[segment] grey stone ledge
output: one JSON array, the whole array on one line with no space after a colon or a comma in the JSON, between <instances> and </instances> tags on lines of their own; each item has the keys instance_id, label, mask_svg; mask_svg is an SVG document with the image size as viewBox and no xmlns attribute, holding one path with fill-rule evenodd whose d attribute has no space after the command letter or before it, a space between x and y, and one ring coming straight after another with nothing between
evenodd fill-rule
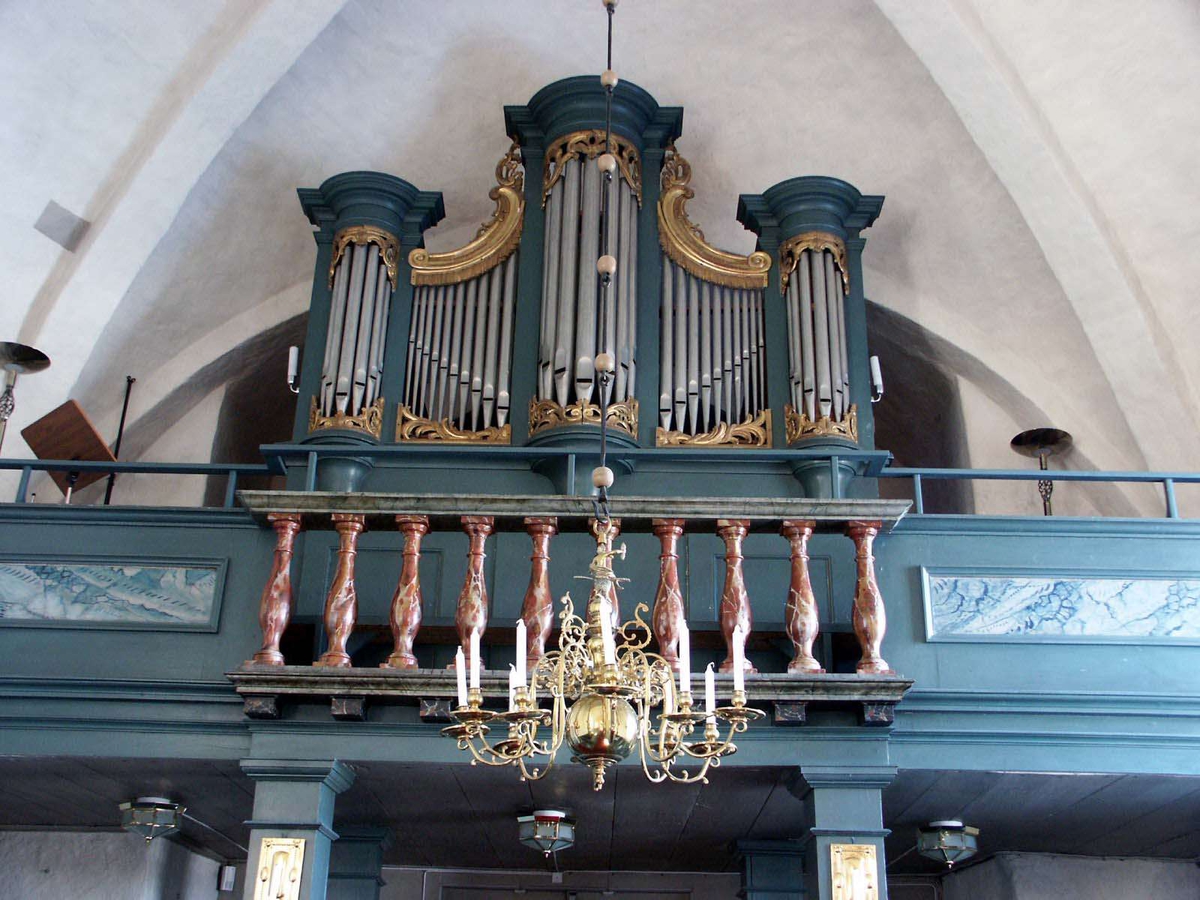
<instances>
[{"instance_id":1,"label":"grey stone ledge","mask_svg":"<svg viewBox=\"0 0 1200 900\"><path fill-rule=\"evenodd\" d=\"M306 528L330 529L330 515L337 513L365 514L371 529L395 529L395 515L429 515L433 530L459 530L461 515L494 516L498 531L522 530L524 517L558 517L560 531L587 531L587 519L595 514L591 498L571 495L455 495L281 491L238 491L238 500L262 523L270 513L301 514ZM780 498L771 497L725 498L618 496L610 498L610 514L622 520L623 532L649 532L652 518L684 518L687 532L713 532L719 519L749 519L751 531L774 532L782 520L813 520L820 531L840 531L851 521L880 521L883 530L890 530L912 506L907 500Z\"/></svg>"}]
</instances>

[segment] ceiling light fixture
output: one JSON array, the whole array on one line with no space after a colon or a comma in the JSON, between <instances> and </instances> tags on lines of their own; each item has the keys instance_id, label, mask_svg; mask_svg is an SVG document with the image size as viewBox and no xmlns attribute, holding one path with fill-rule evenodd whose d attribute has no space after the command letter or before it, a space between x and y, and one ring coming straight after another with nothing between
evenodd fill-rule
<instances>
[{"instance_id":1,"label":"ceiling light fixture","mask_svg":"<svg viewBox=\"0 0 1200 900\"><path fill-rule=\"evenodd\" d=\"M530 815L518 817L518 835L521 843L538 850L548 857L553 854L573 846L575 839L575 822L562 811L554 810L536 810Z\"/></svg>"},{"instance_id":2,"label":"ceiling light fixture","mask_svg":"<svg viewBox=\"0 0 1200 900\"><path fill-rule=\"evenodd\" d=\"M563 596L559 649L545 654L527 674L524 622L517 622L516 663L510 674L508 712L497 713L482 709L478 632L470 636L470 689L462 647L457 652L458 706L451 714L457 723L442 730L472 755L472 764L519 767L522 780L544 778L564 740L574 752L572 759L592 768L594 791L603 788L606 770L638 749L643 770L649 781L707 782L707 770L737 750L732 738L765 713L746 706L744 648L746 633L735 628L732 644L734 681L731 705L717 708L712 665L705 674L705 710L692 709L689 632L682 626L679 647L679 685L676 691L672 666L660 655L647 651L652 632L640 615L649 607L638 603L631 622L616 621L618 579L612 568L612 559L625 556L625 547L613 548L616 530L609 511L608 492L616 476L606 464L608 414L615 359L604 351L593 360L599 388L599 465L593 471L597 550L588 571L592 584L584 618L575 614L569 595ZM619 263L608 243L609 186L618 164L612 152L612 98L619 80L612 66L613 17L618 0L603 0L607 19L607 66L600 79L605 95L605 152L595 159L606 187L600 191L600 254L595 264L600 286L596 321L602 325L599 346L607 347L605 310ZM507 737L489 743L489 723L507 724ZM551 694L552 711L539 707L538 690ZM701 739L687 740L699 724L704 723ZM662 706L656 722L651 721L652 709ZM677 763L696 765L693 769L673 768ZM723 738L717 721L728 727Z\"/></svg>"},{"instance_id":3,"label":"ceiling light fixture","mask_svg":"<svg viewBox=\"0 0 1200 900\"><path fill-rule=\"evenodd\" d=\"M954 864L968 859L977 852L977 839L979 829L965 825L960 820L945 820L932 822L919 828L917 847L919 854L944 863L951 869Z\"/></svg>"},{"instance_id":4,"label":"ceiling light fixture","mask_svg":"<svg viewBox=\"0 0 1200 900\"><path fill-rule=\"evenodd\" d=\"M139 797L132 801L123 802L119 806L121 813L121 826L144 837L147 844L155 838L179 832L185 811L183 806L161 797Z\"/></svg>"}]
</instances>

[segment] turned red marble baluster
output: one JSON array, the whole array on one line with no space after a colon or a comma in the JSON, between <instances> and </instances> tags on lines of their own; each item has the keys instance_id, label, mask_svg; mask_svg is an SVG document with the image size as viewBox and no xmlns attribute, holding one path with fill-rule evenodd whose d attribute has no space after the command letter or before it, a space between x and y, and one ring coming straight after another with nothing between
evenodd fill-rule
<instances>
[{"instance_id":1,"label":"turned red marble baluster","mask_svg":"<svg viewBox=\"0 0 1200 900\"><path fill-rule=\"evenodd\" d=\"M412 669L418 666L413 647L422 619L422 597L419 574L420 548L422 537L429 532L429 518L422 515L401 515L396 517L397 524L404 537L402 568L390 608L390 624L394 642L394 650L380 667L387 668Z\"/></svg>"},{"instance_id":2,"label":"turned red marble baluster","mask_svg":"<svg viewBox=\"0 0 1200 900\"><path fill-rule=\"evenodd\" d=\"M476 632L482 637L487 625L488 601L484 570L486 538L494 531L494 518L485 516L462 516L461 520L463 529L469 537L467 569L463 587L458 599L455 620L456 628L469 671L471 666L470 649L470 636Z\"/></svg>"},{"instance_id":3,"label":"turned red marble baluster","mask_svg":"<svg viewBox=\"0 0 1200 900\"><path fill-rule=\"evenodd\" d=\"M346 646L355 624L357 615L357 599L355 583L355 562L358 538L365 527L365 516L358 514L335 513L330 515L339 536L339 546L335 573L326 600L323 618L328 647L314 665L334 667L348 667L352 664Z\"/></svg>"},{"instance_id":4,"label":"turned red marble baluster","mask_svg":"<svg viewBox=\"0 0 1200 900\"><path fill-rule=\"evenodd\" d=\"M726 549L726 573L720 607L720 626L727 650L727 656L720 666L720 672L731 672L733 668L733 631L740 624L747 639L752 629L752 617L750 604L744 581L742 543L751 522L743 519L731 520L720 519L718 523L717 532L724 541ZM758 672L746 655L745 662L745 671L749 673Z\"/></svg>"},{"instance_id":5,"label":"turned red marble baluster","mask_svg":"<svg viewBox=\"0 0 1200 900\"><path fill-rule=\"evenodd\" d=\"M527 641L527 663L530 668L544 655L546 642L551 634L553 622L553 605L548 576L550 539L557 533L557 517L531 517L524 519L524 524L533 544L530 578L522 605L521 618L526 627Z\"/></svg>"},{"instance_id":6,"label":"turned red marble baluster","mask_svg":"<svg viewBox=\"0 0 1200 900\"><path fill-rule=\"evenodd\" d=\"M292 609L292 594L290 572L294 541L301 524L301 517L296 514L269 514L268 519L277 535L272 569L261 597L259 619L262 635L262 648L253 655L252 663L283 666L284 658L280 650L280 641L290 620Z\"/></svg>"},{"instance_id":7,"label":"turned red marble baluster","mask_svg":"<svg viewBox=\"0 0 1200 900\"><path fill-rule=\"evenodd\" d=\"M652 616L652 629L659 646L660 653L673 670L678 670L678 647L682 624L686 619L678 572L678 540L683 534L685 519L652 519L652 532L659 538L661 546L660 561L660 577L655 598Z\"/></svg>"},{"instance_id":8,"label":"turned red marble baluster","mask_svg":"<svg viewBox=\"0 0 1200 900\"><path fill-rule=\"evenodd\" d=\"M847 533L855 543L857 575L853 615L853 627L863 654L856 671L860 674L894 674L880 654L881 645L886 631L886 616L883 600L876 581L872 551L873 540L878 533L881 523L874 521L851 521L847 527Z\"/></svg>"},{"instance_id":9,"label":"turned red marble baluster","mask_svg":"<svg viewBox=\"0 0 1200 900\"><path fill-rule=\"evenodd\" d=\"M780 533L790 542L791 568L791 581L785 611L785 625L787 634L794 646L794 656L788 666L789 673L819 674L825 671L812 655L812 648L819 631L818 613L809 573L807 544L816 524L811 521L786 520L781 524Z\"/></svg>"},{"instance_id":10,"label":"turned red marble baluster","mask_svg":"<svg viewBox=\"0 0 1200 900\"><path fill-rule=\"evenodd\" d=\"M614 632L620 629L622 624L615 582L609 592L609 598L612 622ZM608 521L609 527L604 542L604 546L607 551L612 551L615 539L620 535L621 519L611 518ZM599 541L601 534L601 524L594 518L589 518L589 525L590 532Z\"/></svg>"}]
</instances>

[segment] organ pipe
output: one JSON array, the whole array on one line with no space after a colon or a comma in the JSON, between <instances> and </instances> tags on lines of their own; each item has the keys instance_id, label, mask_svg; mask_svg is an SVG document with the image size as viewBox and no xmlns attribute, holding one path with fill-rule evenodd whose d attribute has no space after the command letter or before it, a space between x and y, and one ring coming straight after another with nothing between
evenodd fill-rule
<instances>
[{"instance_id":1,"label":"organ pipe","mask_svg":"<svg viewBox=\"0 0 1200 900\"><path fill-rule=\"evenodd\" d=\"M790 372L790 404L784 409L789 443L797 439L830 436L857 442L857 408L851 401L845 318L845 297L849 286L845 247L840 237L820 232L808 232L789 239L780 249L783 294L787 310Z\"/></svg>"},{"instance_id":2,"label":"organ pipe","mask_svg":"<svg viewBox=\"0 0 1200 900\"><path fill-rule=\"evenodd\" d=\"M771 446L771 417L766 401L763 293L771 260L763 251L743 256L722 251L706 243L700 230L686 217L685 203L695 195L689 186L692 168L672 145L666 153L658 212L660 242L663 249L660 370L660 407L656 443L660 446Z\"/></svg>"},{"instance_id":3,"label":"organ pipe","mask_svg":"<svg viewBox=\"0 0 1200 900\"><path fill-rule=\"evenodd\" d=\"M537 391L530 408L530 434L552 426L599 421L599 398L595 393L594 359L600 351L614 356L617 372L610 388L610 424L636 436L636 257L638 211L641 203L640 162L635 146L614 135L612 151L618 162L618 175L605 185L595 160L606 148L604 131L593 130L570 133L552 142L546 156L543 197L546 214ZM607 227L606 244L620 261L602 317L598 313L598 276L594 266L601 243L601 229ZM601 193L609 190L607 226L601 219Z\"/></svg>"},{"instance_id":4,"label":"organ pipe","mask_svg":"<svg viewBox=\"0 0 1200 900\"><path fill-rule=\"evenodd\" d=\"M350 428L365 431L379 438L382 422L381 381L383 377L383 357L390 300L395 284L399 242L394 235L373 226L357 225L343 229L335 237L330 271L331 309L318 394L311 401L309 431L327 428Z\"/></svg>"},{"instance_id":5,"label":"organ pipe","mask_svg":"<svg viewBox=\"0 0 1200 900\"><path fill-rule=\"evenodd\" d=\"M510 443L511 438L509 390L516 294L517 249L523 224L524 184L519 148L514 144L496 167L497 186L488 195L497 203L492 218L482 226L475 240L456 250L438 254L419 247L409 255L414 293L409 340L414 358L397 420L397 440Z\"/></svg>"}]
</instances>

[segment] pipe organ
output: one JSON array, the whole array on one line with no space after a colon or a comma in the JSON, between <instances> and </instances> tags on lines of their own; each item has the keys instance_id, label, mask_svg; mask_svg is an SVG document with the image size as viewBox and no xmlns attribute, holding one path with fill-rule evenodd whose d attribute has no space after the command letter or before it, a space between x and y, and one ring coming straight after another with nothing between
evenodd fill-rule
<instances>
[{"instance_id":1,"label":"pipe organ","mask_svg":"<svg viewBox=\"0 0 1200 900\"><path fill-rule=\"evenodd\" d=\"M523 224L524 205L522 165L518 147L513 145L496 167L497 186L488 194L497 205L491 219L481 227L475 239L464 247L447 253L432 253L418 247L409 255L414 293L409 335L404 400L398 411L397 440L419 439L510 443L510 387L514 316L517 293L518 248Z\"/></svg>"},{"instance_id":2,"label":"pipe organ","mask_svg":"<svg viewBox=\"0 0 1200 900\"><path fill-rule=\"evenodd\" d=\"M300 195L320 248L300 390L307 395L295 440L347 443L345 457L323 453L321 490L354 490L387 454L354 454L352 444L512 444L595 452L601 407L594 362L604 352L616 362L609 403L609 436L619 447L703 455L704 449L793 447L874 449L860 235L879 215L883 198L863 195L842 180L820 176L797 177L739 199L737 218L758 237L755 251L744 255L714 247L688 215L693 169L675 144L682 131L682 108L661 106L642 88L621 81L612 93L612 147L605 144L605 90L596 77L582 76L549 84L522 106L505 107L505 126L512 143L495 169L494 212L470 242L454 250L434 252L425 247L425 232L443 216L441 196L380 173L346 173ZM799 457L785 461L807 495L834 495L870 464L860 455L840 455L835 464ZM532 469L563 489L576 477L561 455L522 455ZM381 462L373 485L406 483L402 464ZM605 249L618 263L606 293L596 266ZM601 171L597 159L607 151L616 159L611 180ZM639 428L639 408L656 411Z\"/></svg>"},{"instance_id":3,"label":"pipe organ","mask_svg":"<svg viewBox=\"0 0 1200 900\"><path fill-rule=\"evenodd\" d=\"M785 410L799 438L809 434L832 434L857 442L857 407L850 399L850 370L847 351L845 312L845 296L849 289L845 246L838 238L818 232L809 232L788 240L781 249L781 280L788 330L790 403Z\"/></svg>"},{"instance_id":4,"label":"pipe organ","mask_svg":"<svg viewBox=\"0 0 1200 900\"><path fill-rule=\"evenodd\" d=\"M531 432L561 422L597 422L600 416L593 362L599 352L608 352L616 361L611 417L616 426L636 435L637 258L638 212L642 202L640 158L634 145L614 135L612 151L618 163L617 175L607 184L607 219L602 218L601 192L606 190L596 159L606 148L603 130L594 129L569 134L555 141L547 152L544 170L543 203L545 214L540 333L536 400L531 403ZM594 263L600 254L602 229L607 229L608 251L621 259L610 301L602 312L599 307L599 279Z\"/></svg>"},{"instance_id":5,"label":"pipe organ","mask_svg":"<svg viewBox=\"0 0 1200 900\"><path fill-rule=\"evenodd\" d=\"M333 259L328 278L332 291L330 320L325 342L319 396L313 397L310 410L310 428L356 426L377 436L381 428L383 401L380 384L383 374L383 353L390 305L396 282L399 245L395 237L381 229L366 225L356 225L339 232L334 241Z\"/></svg>"},{"instance_id":6,"label":"pipe organ","mask_svg":"<svg viewBox=\"0 0 1200 900\"><path fill-rule=\"evenodd\" d=\"M745 258L718 250L705 243L703 234L687 217L684 204L693 196L690 165L672 146L665 157L658 217L660 242L663 249L660 330L659 423L655 438L658 445L716 445L771 446L771 419L766 387L766 341L764 321L764 295L771 258L759 250Z\"/></svg>"}]
</instances>

